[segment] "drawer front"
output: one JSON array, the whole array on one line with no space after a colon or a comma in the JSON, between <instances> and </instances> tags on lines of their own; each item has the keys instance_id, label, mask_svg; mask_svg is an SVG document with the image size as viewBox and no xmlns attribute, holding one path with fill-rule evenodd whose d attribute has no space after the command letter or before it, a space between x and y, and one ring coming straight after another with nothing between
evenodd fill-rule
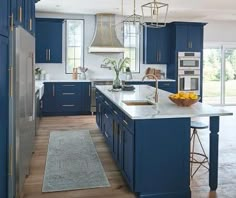
<instances>
[{"instance_id":1,"label":"drawer front","mask_svg":"<svg viewBox=\"0 0 236 198\"><path fill-rule=\"evenodd\" d=\"M79 83L57 83L56 86L56 90L57 94L61 95L67 93L67 94L80 93L82 92L82 85Z\"/></svg>"},{"instance_id":2,"label":"drawer front","mask_svg":"<svg viewBox=\"0 0 236 198\"><path fill-rule=\"evenodd\" d=\"M61 112L76 112L80 111L81 108L80 107L78 104L68 103L64 104L58 104L58 111Z\"/></svg>"},{"instance_id":3,"label":"drawer front","mask_svg":"<svg viewBox=\"0 0 236 198\"><path fill-rule=\"evenodd\" d=\"M160 88L166 88L171 87L175 87L175 82L158 82L159 89Z\"/></svg>"},{"instance_id":4,"label":"drawer front","mask_svg":"<svg viewBox=\"0 0 236 198\"><path fill-rule=\"evenodd\" d=\"M127 116L127 115L123 113L122 119L122 123L124 127L125 126L128 130L129 128L130 132L134 133L134 120L133 120Z\"/></svg>"}]
</instances>

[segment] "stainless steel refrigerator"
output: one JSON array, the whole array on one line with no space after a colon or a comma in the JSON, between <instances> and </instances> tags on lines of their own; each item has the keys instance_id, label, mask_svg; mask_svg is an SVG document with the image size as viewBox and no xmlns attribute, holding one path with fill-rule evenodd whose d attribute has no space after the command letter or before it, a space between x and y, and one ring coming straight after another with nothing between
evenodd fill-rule
<instances>
[{"instance_id":1,"label":"stainless steel refrigerator","mask_svg":"<svg viewBox=\"0 0 236 198\"><path fill-rule=\"evenodd\" d=\"M11 66L10 89L10 101L9 107L10 111L9 128L9 198L15 197L19 197L23 189L23 185L26 177L30 172L29 167L32 154L34 146L35 126L35 94L34 90L35 86L34 75L34 64L35 60L34 56L35 52L35 38L29 33L20 27L16 27L10 36L10 62Z\"/></svg>"}]
</instances>

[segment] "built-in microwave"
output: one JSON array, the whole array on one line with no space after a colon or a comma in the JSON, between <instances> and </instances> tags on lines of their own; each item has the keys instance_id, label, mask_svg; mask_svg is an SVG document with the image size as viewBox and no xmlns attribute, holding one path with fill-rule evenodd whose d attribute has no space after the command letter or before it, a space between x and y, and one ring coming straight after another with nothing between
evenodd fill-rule
<instances>
[{"instance_id":1,"label":"built-in microwave","mask_svg":"<svg viewBox=\"0 0 236 198\"><path fill-rule=\"evenodd\" d=\"M178 52L178 67L179 71L181 69L200 69L201 53L199 52Z\"/></svg>"}]
</instances>

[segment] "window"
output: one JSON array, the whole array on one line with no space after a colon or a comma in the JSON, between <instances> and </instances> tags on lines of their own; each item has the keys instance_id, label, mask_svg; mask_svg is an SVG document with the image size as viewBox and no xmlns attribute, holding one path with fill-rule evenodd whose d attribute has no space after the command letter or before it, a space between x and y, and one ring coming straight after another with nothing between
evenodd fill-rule
<instances>
[{"instance_id":1,"label":"window","mask_svg":"<svg viewBox=\"0 0 236 198\"><path fill-rule=\"evenodd\" d=\"M83 36L84 28L84 21L82 20L67 20L66 23L66 73L72 73L74 67L78 67L83 66L83 51L84 34Z\"/></svg>"},{"instance_id":2,"label":"window","mask_svg":"<svg viewBox=\"0 0 236 198\"><path fill-rule=\"evenodd\" d=\"M140 53L139 49L140 35L140 26L138 23L134 24L133 22L125 22L124 25L124 46L125 48L124 57L129 57L131 61L130 66L131 72L140 72L139 53Z\"/></svg>"},{"instance_id":3,"label":"window","mask_svg":"<svg viewBox=\"0 0 236 198\"><path fill-rule=\"evenodd\" d=\"M230 45L216 45L214 46L208 46L204 49L204 53L203 82L203 101L207 103L219 105L236 105L236 46L234 45L228 46Z\"/></svg>"}]
</instances>

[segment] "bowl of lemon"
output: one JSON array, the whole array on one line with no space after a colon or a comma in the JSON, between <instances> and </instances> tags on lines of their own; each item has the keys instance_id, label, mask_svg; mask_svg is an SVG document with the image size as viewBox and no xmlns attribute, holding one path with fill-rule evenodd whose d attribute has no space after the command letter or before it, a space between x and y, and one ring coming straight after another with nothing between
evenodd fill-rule
<instances>
[{"instance_id":1,"label":"bowl of lemon","mask_svg":"<svg viewBox=\"0 0 236 198\"><path fill-rule=\"evenodd\" d=\"M169 95L169 99L177 105L180 106L186 106L186 107L190 106L199 101L200 98L196 93L192 92L177 92L179 93Z\"/></svg>"}]
</instances>

